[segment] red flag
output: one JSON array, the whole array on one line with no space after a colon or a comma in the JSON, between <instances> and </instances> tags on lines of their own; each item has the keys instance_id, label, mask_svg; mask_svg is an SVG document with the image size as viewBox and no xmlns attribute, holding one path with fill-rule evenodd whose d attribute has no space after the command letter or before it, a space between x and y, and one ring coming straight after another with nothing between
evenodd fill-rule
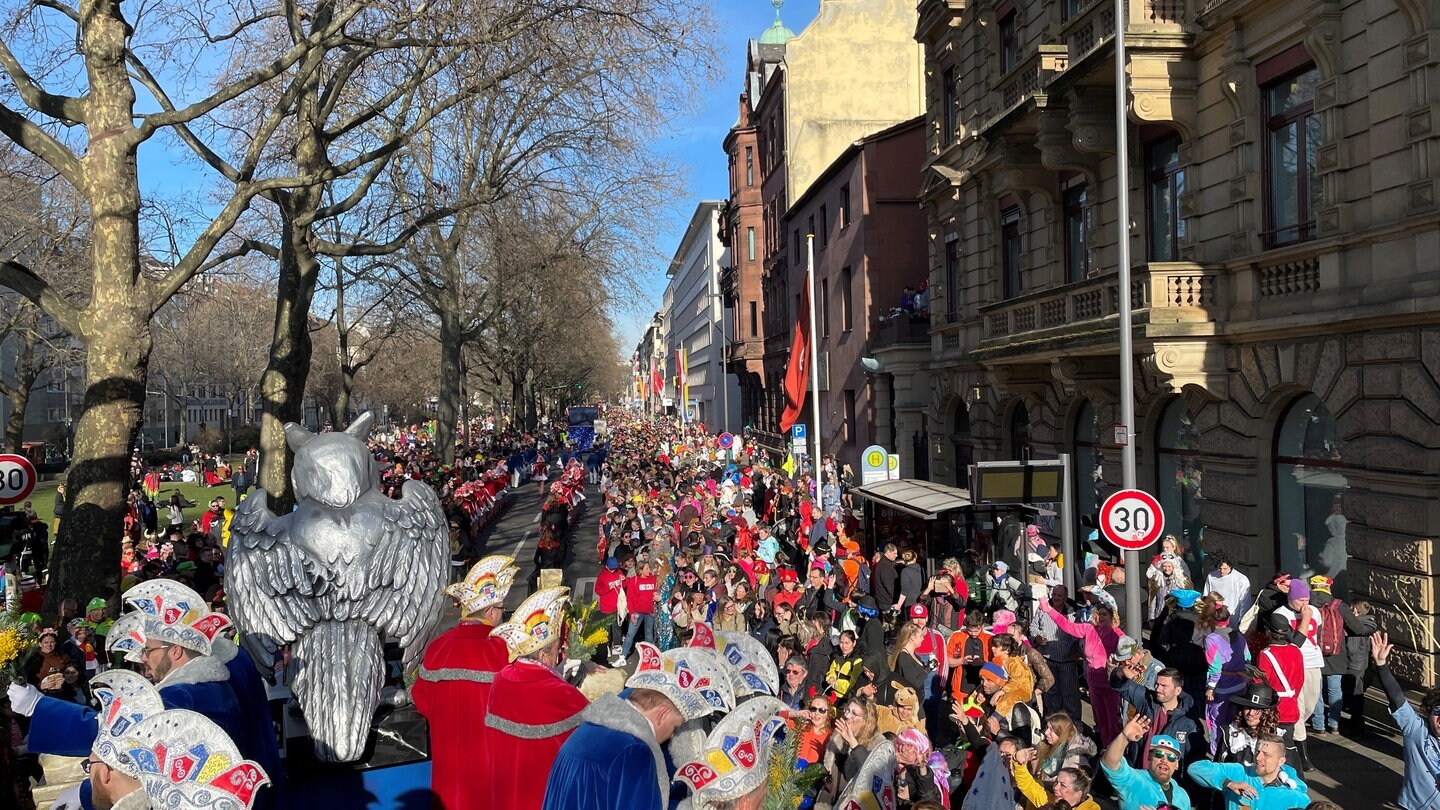
<instances>
[{"instance_id":1,"label":"red flag","mask_svg":"<svg viewBox=\"0 0 1440 810\"><path fill-rule=\"evenodd\" d=\"M651 364L652 391L658 397L663 396L664 388L664 379L657 365L655 358L652 356Z\"/></svg>"},{"instance_id":2,"label":"red flag","mask_svg":"<svg viewBox=\"0 0 1440 810\"><path fill-rule=\"evenodd\" d=\"M809 279L808 272L802 293L790 358L783 384L785 407L780 420L780 431L787 434L802 414L809 381L810 344Z\"/></svg>"}]
</instances>

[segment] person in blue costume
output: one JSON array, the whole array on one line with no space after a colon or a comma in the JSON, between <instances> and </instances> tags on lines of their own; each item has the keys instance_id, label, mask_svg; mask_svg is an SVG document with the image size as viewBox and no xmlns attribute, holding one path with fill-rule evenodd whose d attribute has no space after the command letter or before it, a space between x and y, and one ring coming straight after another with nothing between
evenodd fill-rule
<instances>
[{"instance_id":1,"label":"person in blue costume","mask_svg":"<svg viewBox=\"0 0 1440 810\"><path fill-rule=\"evenodd\" d=\"M598 698L582 714L583 721L561 748L552 767L546 786L543 810L666 810L671 792L672 774L662 747L683 723L734 708L734 696L722 661L710 649L682 648L661 653L652 644L640 643L641 663L627 683L627 697L609 695Z\"/></svg>"},{"instance_id":2,"label":"person in blue costume","mask_svg":"<svg viewBox=\"0 0 1440 810\"><path fill-rule=\"evenodd\" d=\"M166 709L187 709L208 717L239 745L246 758L259 762L268 773L279 774L281 769L270 713L252 660L218 635L231 626L228 617L210 611L200 596L182 584L168 580L151 580L131 588L122 599L137 610L120 618L107 639L111 651L123 654L128 662L139 663L143 675L155 685ZM12 684L9 693L13 710L32 719L28 744L30 752L79 757L89 754L99 731L98 713L84 706L39 695L32 688ZM276 790L267 787L256 799L256 808L278 808ZM81 785L70 806L92 808L88 782ZM241 673L232 683L232 669ZM254 705L258 689L260 705Z\"/></svg>"}]
</instances>

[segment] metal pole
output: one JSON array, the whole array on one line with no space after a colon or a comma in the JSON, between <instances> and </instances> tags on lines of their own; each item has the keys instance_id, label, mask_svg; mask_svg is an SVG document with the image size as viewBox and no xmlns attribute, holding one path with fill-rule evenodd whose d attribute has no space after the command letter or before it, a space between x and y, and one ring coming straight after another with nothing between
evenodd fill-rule
<instances>
[{"instance_id":1,"label":"metal pole","mask_svg":"<svg viewBox=\"0 0 1440 810\"><path fill-rule=\"evenodd\" d=\"M1136 489L1135 428L1135 392L1133 374L1133 345L1130 248L1129 237L1130 208L1129 204L1128 101L1127 63L1124 35L1127 25L1127 0L1115 0L1115 34L1117 192L1117 248L1119 299L1119 346L1120 420L1126 432L1127 441L1122 447L1122 486L1126 489ZM1127 608L1123 626L1133 638L1140 639L1142 631L1141 569L1139 551L1126 551L1125 558Z\"/></svg>"},{"instance_id":2,"label":"metal pole","mask_svg":"<svg viewBox=\"0 0 1440 810\"><path fill-rule=\"evenodd\" d=\"M720 423L722 433L729 432L728 412L728 373L726 369L728 350L728 343L726 335L726 319L724 315L723 298L718 291L718 264L713 258L712 245L707 244L706 254L710 272L709 285L709 297L712 302L720 301L719 311L713 313L711 318L712 326L718 325L720 340L715 365L720 371L714 378L721 387L722 401L722 413Z\"/></svg>"},{"instance_id":3,"label":"metal pole","mask_svg":"<svg viewBox=\"0 0 1440 810\"><path fill-rule=\"evenodd\" d=\"M810 382L815 451L812 461L812 470L816 483L815 505L824 513L823 491L822 436L820 397L818 385L818 335L816 327L815 271L814 264L814 235L810 233L807 237L807 268L806 272L808 296L810 343Z\"/></svg>"}]
</instances>

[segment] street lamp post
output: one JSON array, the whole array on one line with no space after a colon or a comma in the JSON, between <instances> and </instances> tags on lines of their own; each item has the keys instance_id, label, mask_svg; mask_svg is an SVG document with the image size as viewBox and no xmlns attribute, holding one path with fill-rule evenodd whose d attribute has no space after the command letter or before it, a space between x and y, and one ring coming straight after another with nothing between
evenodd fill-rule
<instances>
[{"instance_id":1,"label":"street lamp post","mask_svg":"<svg viewBox=\"0 0 1440 810\"><path fill-rule=\"evenodd\" d=\"M1127 490L1136 488L1135 425L1135 392L1133 374L1133 343L1129 222L1128 108L1127 61L1124 36L1127 25L1127 0L1115 0L1114 52L1116 84L1117 222L1117 247L1119 302L1119 355L1120 418L1129 439L1121 448L1122 487ZM1141 573L1139 551L1125 551L1126 593L1127 607L1124 625L1133 638L1141 638Z\"/></svg>"}]
</instances>

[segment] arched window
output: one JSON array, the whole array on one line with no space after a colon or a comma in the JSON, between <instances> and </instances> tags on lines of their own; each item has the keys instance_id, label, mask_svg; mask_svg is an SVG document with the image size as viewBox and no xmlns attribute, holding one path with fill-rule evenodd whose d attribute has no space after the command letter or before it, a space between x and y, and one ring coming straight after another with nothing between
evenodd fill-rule
<instances>
[{"instance_id":1,"label":"arched window","mask_svg":"<svg viewBox=\"0 0 1440 810\"><path fill-rule=\"evenodd\" d=\"M1293 402L1280 422L1275 453L1275 514L1277 537L1277 557L1280 569L1298 575L1324 574L1336 580L1332 593L1342 598L1348 593L1345 501L1344 495L1349 486L1345 470L1344 449L1338 425L1321 400L1313 394L1306 394Z\"/></svg>"},{"instance_id":2,"label":"arched window","mask_svg":"<svg viewBox=\"0 0 1440 810\"><path fill-rule=\"evenodd\" d=\"M959 488L968 490L971 485L969 468L974 462L974 444L967 407L963 401L957 400L954 406L954 414L952 418L950 439L953 447L954 485Z\"/></svg>"},{"instance_id":3,"label":"arched window","mask_svg":"<svg viewBox=\"0 0 1440 810\"><path fill-rule=\"evenodd\" d=\"M1103 459L1100 448L1098 418L1092 403L1088 400L1083 400L1076 413L1074 431L1074 445L1072 449L1072 465L1075 499L1074 510L1076 526L1082 526L1080 519L1085 516L1097 517L1104 495Z\"/></svg>"},{"instance_id":4,"label":"arched window","mask_svg":"<svg viewBox=\"0 0 1440 810\"><path fill-rule=\"evenodd\" d=\"M1015 460L1029 460L1032 456L1032 450L1030 442L1030 417L1026 406L1023 401L1018 401L1011 411L1009 436L1010 444L1011 458Z\"/></svg>"},{"instance_id":5,"label":"arched window","mask_svg":"<svg viewBox=\"0 0 1440 810\"><path fill-rule=\"evenodd\" d=\"M1204 555L1203 542L1204 527L1200 520L1200 509L1202 474L1198 462L1200 438L1184 400L1176 396L1165 409L1158 425L1156 451L1156 492L1165 516L1166 533L1181 539L1184 549L1183 555L1190 570L1197 577L1202 576Z\"/></svg>"}]
</instances>

